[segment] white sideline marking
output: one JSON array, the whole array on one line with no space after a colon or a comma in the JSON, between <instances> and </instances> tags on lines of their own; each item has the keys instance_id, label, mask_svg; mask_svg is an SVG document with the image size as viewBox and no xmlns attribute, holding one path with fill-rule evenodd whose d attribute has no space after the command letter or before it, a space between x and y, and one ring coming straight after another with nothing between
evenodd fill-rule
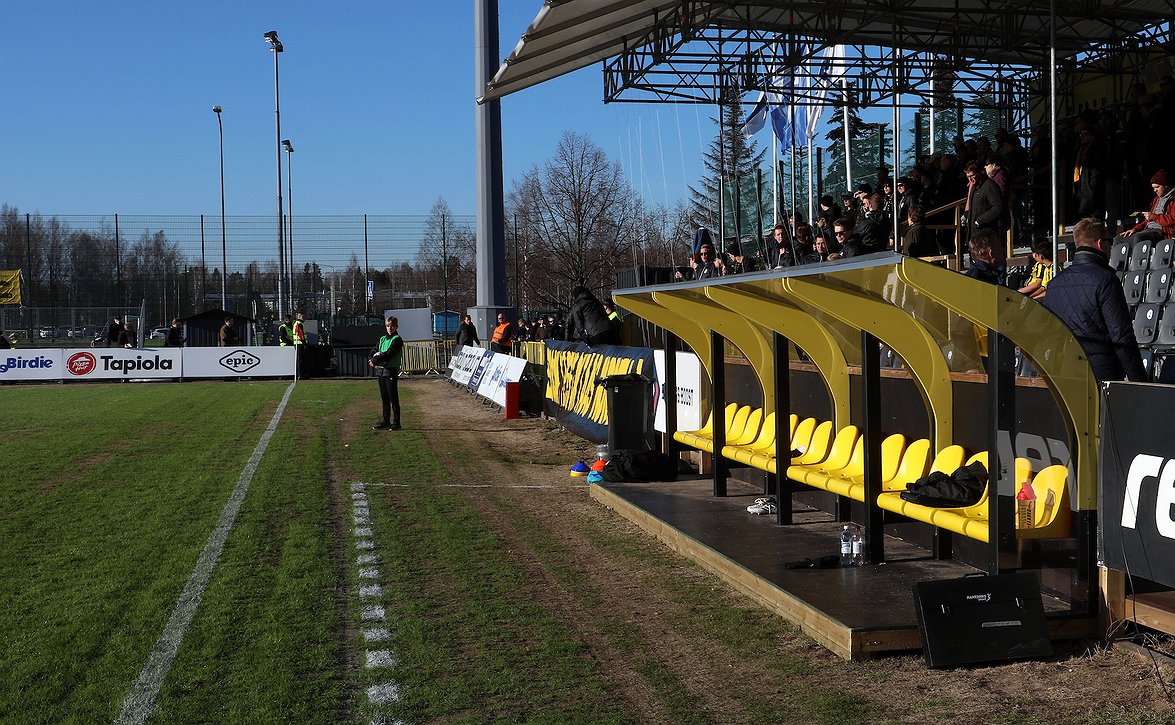
<instances>
[{"instance_id":1,"label":"white sideline marking","mask_svg":"<svg viewBox=\"0 0 1175 725\"><path fill-rule=\"evenodd\" d=\"M365 484L361 482L355 482L351 484L351 490L356 492L365 490Z\"/></svg>"},{"instance_id":2,"label":"white sideline marking","mask_svg":"<svg viewBox=\"0 0 1175 725\"><path fill-rule=\"evenodd\" d=\"M368 497L366 493L360 492L356 492L352 494L352 498L354 502L364 502L368 501Z\"/></svg>"},{"instance_id":3,"label":"white sideline marking","mask_svg":"<svg viewBox=\"0 0 1175 725\"><path fill-rule=\"evenodd\" d=\"M358 538L359 537L369 537L373 536L372 529L369 527L358 527L354 529L354 536Z\"/></svg>"},{"instance_id":4,"label":"white sideline marking","mask_svg":"<svg viewBox=\"0 0 1175 725\"><path fill-rule=\"evenodd\" d=\"M366 515L358 514L353 515L353 521L356 526L370 526L370 517Z\"/></svg>"},{"instance_id":5,"label":"white sideline marking","mask_svg":"<svg viewBox=\"0 0 1175 725\"><path fill-rule=\"evenodd\" d=\"M380 585L374 584L375 585L361 586L359 593L360 599L373 598L380 597L382 593L382 589Z\"/></svg>"},{"instance_id":6,"label":"white sideline marking","mask_svg":"<svg viewBox=\"0 0 1175 725\"><path fill-rule=\"evenodd\" d=\"M382 642L388 640L390 636L389 630L385 628L371 628L363 630L363 637L366 642Z\"/></svg>"},{"instance_id":7,"label":"white sideline marking","mask_svg":"<svg viewBox=\"0 0 1175 725\"><path fill-rule=\"evenodd\" d=\"M385 609L381 606L366 606L361 608L361 619L368 622L383 621L385 617Z\"/></svg>"},{"instance_id":8,"label":"white sideline marking","mask_svg":"<svg viewBox=\"0 0 1175 725\"><path fill-rule=\"evenodd\" d=\"M291 383L243 470L210 535L163 631L156 642L133 687L126 697L116 723L144 723L153 712L160 689L173 663L186 631L192 620L248 490L252 479L295 386Z\"/></svg>"},{"instance_id":9,"label":"white sideline marking","mask_svg":"<svg viewBox=\"0 0 1175 725\"><path fill-rule=\"evenodd\" d=\"M357 564L362 565L368 565L377 563L378 557L374 554L367 553L358 555L357 560Z\"/></svg>"},{"instance_id":10,"label":"white sideline marking","mask_svg":"<svg viewBox=\"0 0 1175 725\"><path fill-rule=\"evenodd\" d=\"M369 513L369 508L366 502L356 502L353 508L353 512L358 513L362 513L366 514Z\"/></svg>"},{"instance_id":11,"label":"white sideline marking","mask_svg":"<svg viewBox=\"0 0 1175 725\"><path fill-rule=\"evenodd\" d=\"M397 663L389 650L368 650L366 653L366 666L369 669L384 668L394 668Z\"/></svg>"},{"instance_id":12,"label":"white sideline marking","mask_svg":"<svg viewBox=\"0 0 1175 725\"><path fill-rule=\"evenodd\" d=\"M372 567L367 567L359 569L359 578L364 579L376 580L380 578L380 574L378 568Z\"/></svg>"},{"instance_id":13,"label":"white sideline marking","mask_svg":"<svg viewBox=\"0 0 1175 725\"><path fill-rule=\"evenodd\" d=\"M356 542L356 548L360 550L372 550L375 546L374 542L370 539L357 539Z\"/></svg>"},{"instance_id":14,"label":"white sideline marking","mask_svg":"<svg viewBox=\"0 0 1175 725\"><path fill-rule=\"evenodd\" d=\"M375 704L385 704L394 703L399 701L399 693L398 686L394 683L386 683L388 684L374 685L367 689L368 696L371 702Z\"/></svg>"}]
</instances>

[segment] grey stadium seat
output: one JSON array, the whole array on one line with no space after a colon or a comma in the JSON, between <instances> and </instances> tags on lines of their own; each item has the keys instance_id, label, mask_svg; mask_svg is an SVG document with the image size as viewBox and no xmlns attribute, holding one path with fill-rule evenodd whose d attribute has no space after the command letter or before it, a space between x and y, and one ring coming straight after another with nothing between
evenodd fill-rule
<instances>
[{"instance_id":1,"label":"grey stadium seat","mask_svg":"<svg viewBox=\"0 0 1175 725\"><path fill-rule=\"evenodd\" d=\"M1133 326L1137 342L1141 345L1149 345L1155 341L1159 325L1159 320L1162 307L1156 304L1142 304L1136 309Z\"/></svg>"},{"instance_id":2,"label":"grey stadium seat","mask_svg":"<svg viewBox=\"0 0 1175 725\"><path fill-rule=\"evenodd\" d=\"M1146 287L1142 301L1146 303L1163 304L1167 302L1171 286L1172 269L1158 269L1147 273Z\"/></svg>"},{"instance_id":3,"label":"grey stadium seat","mask_svg":"<svg viewBox=\"0 0 1175 725\"><path fill-rule=\"evenodd\" d=\"M1137 270L1148 269L1150 262L1151 252L1154 246L1150 241L1143 240L1136 243L1131 251L1128 270Z\"/></svg>"},{"instance_id":4,"label":"grey stadium seat","mask_svg":"<svg viewBox=\"0 0 1175 725\"><path fill-rule=\"evenodd\" d=\"M1133 245L1129 239L1125 239L1116 241L1110 253L1110 264L1113 269L1120 272L1126 270L1129 262Z\"/></svg>"},{"instance_id":5,"label":"grey stadium seat","mask_svg":"<svg viewBox=\"0 0 1175 725\"><path fill-rule=\"evenodd\" d=\"M1156 243L1152 252L1150 266L1151 270L1170 268L1175 257L1175 240L1171 239L1166 239Z\"/></svg>"},{"instance_id":6,"label":"grey stadium seat","mask_svg":"<svg viewBox=\"0 0 1175 725\"><path fill-rule=\"evenodd\" d=\"M1123 288L1126 300L1129 305L1134 305L1139 304L1142 300L1146 279L1146 272L1140 271L1131 271L1126 273L1123 283Z\"/></svg>"}]
</instances>

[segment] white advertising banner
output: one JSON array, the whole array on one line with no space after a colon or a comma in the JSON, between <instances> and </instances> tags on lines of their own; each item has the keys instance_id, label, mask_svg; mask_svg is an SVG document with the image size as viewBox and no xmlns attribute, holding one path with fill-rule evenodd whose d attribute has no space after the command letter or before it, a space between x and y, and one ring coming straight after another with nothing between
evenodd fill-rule
<instances>
[{"instance_id":1,"label":"white advertising banner","mask_svg":"<svg viewBox=\"0 0 1175 725\"><path fill-rule=\"evenodd\" d=\"M471 375L486 353L482 348L470 346L462 346L454 354L451 361L452 374L451 378L454 382L464 386L468 385Z\"/></svg>"},{"instance_id":2,"label":"white advertising banner","mask_svg":"<svg viewBox=\"0 0 1175 725\"><path fill-rule=\"evenodd\" d=\"M118 348L96 348L92 349L66 349L62 351L63 365L59 376L65 380L122 379L165 379L181 377L183 353L181 348L128 349Z\"/></svg>"},{"instance_id":3,"label":"white advertising banner","mask_svg":"<svg viewBox=\"0 0 1175 725\"><path fill-rule=\"evenodd\" d=\"M703 415L707 407L704 393L702 369L698 357L692 353L684 352L676 352L677 409L677 430L688 431L700 429L704 423ZM666 432L665 402L666 398L663 384L665 359L663 350L654 350L654 359L656 374L656 389L654 397L654 429L661 432Z\"/></svg>"},{"instance_id":4,"label":"white advertising banner","mask_svg":"<svg viewBox=\"0 0 1175 725\"><path fill-rule=\"evenodd\" d=\"M9 349L0 351L0 381L47 380L57 380L63 377L63 358L61 349Z\"/></svg>"},{"instance_id":5,"label":"white advertising banner","mask_svg":"<svg viewBox=\"0 0 1175 725\"><path fill-rule=\"evenodd\" d=\"M526 359L498 353L494 353L494 357L482 380L477 392L481 396L491 400L501 406L505 406L505 387L507 382L518 382L526 365Z\"/></svg>"},{"instance_id":6,"label":"white advertising banner","mask_svg":"<svg viewBox=\"0 0 1175 725\"><path fill-rule=\"evenodd\" d=\"M296 364L295 350L293 346L253 346L229 348L211 348L195 347L183 349L183 378L216 377L275 377L294 376Z\"/></svg>"}]
</instances>

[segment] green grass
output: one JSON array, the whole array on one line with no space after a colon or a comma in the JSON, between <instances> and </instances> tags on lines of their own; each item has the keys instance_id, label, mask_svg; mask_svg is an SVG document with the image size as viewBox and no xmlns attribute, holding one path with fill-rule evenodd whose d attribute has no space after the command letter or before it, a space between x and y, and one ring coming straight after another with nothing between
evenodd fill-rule
<instances>
[{"instance_id":1,"label":"green grass","mask_svg":"<svg viewBox=\"0 0 1175 725\"><path fill-rule=\"evenodd\" d=\"M285 383L233 384L23 386L0 389L0 440L6 441L0 524L0 673L0 722L92 722L113 720L161 631L227 498L285 389ZM272 654L279 674L269 676L219 663L218 690L209 694L225 711L249 700L283 703L280 694L265 693L269 683L300 690L298 699L310 701L321 687L303 679L309 670L338 673L314 660L297 672L289 653L310 654L337 623L319 614L319 605L330 600L330 560L320 554L327 540L321 498L303 489L323 491L321 451L306 450L316 484L294 485L302 478L285 475L283 457L295 456L283 425L263 461L192 634L217 625L243 638L258 637L269 647L254 663ZM242 610L216 609L222 596L250 599L264 612L265 626L237 632ZM243 560L257 565L247 580L231 580ZM273 552L274 532L285 531L276 559L257 556ZM273 507L267 527L256 523L258 508ZM297 414L296 397L286 415ZM301 618L282 631L296 612Z\"/></svg>"}]
</instances>

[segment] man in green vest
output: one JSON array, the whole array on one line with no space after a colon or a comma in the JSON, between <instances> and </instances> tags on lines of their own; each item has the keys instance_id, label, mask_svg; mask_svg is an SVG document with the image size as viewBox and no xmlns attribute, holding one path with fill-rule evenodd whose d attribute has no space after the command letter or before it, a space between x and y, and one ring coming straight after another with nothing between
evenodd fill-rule
<instances>
[{"instance_id":1,"label":"man in green vest","mask_svg":"<svg viewBox=\"0 0 1175 725\"><path fill-rule=\"evenodd\" d=\"M385 322L386 334L380 338L368 365L374 369L379 387L382 405L382 421L373 426L373 430L401 430L401 413L397 383L402 361L403 341L398 332L398 319L394 316L389 316Z\"/></svg>"},{"instance_id":2,"label":"man in green vest","mask_svg":"<svg viewBox=\"0 0 1175 725\"><path fill-rule=\"evenodd\" d=\"M278 327L278 336L279 346L285 346L294 345L293 328L291 324L291 316L287 313L284 317L284 323Z\"/></svg>"}]
</instances>

